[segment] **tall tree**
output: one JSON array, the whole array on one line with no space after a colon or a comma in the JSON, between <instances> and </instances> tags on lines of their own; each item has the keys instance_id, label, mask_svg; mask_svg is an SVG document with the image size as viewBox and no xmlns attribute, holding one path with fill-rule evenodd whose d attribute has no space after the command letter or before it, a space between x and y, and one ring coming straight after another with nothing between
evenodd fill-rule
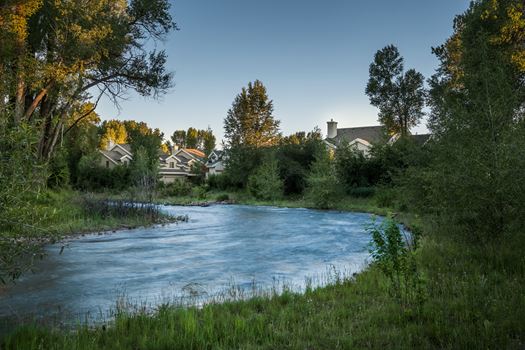
<instances>
[{"instance_id":1,"label":"tall tree","mask_svg":"<svg viewBox=\"0 0 525 350\"><path fill-rule=\"evenodd\" d=\"M199 148L199 132L196 128L191 127L187 129L186 140L186 147L188 148L195 149Z\"/></svg>"},{"instance_id":2,"label":"tall tree","mask_svg":"<svg viewBox=\"0 0 525 350\"><path fill-rule=\"evenodd\" d=\"M207 155L211 154L211 152L215 149L216 145L216 138L213 134L213 132L210 127L206 130L204 130L203 136L203 140L202 151Z\"/></svg>"},{"instance_id":3,"label":"tall tree","mask_svg":"<svg viewBox=\"0 0 525 350\"><path fill-rule=\"evenodd\" d=\"M229 147L233 147L241 145L259 147L275 145L279 139L279 129L280 121L275 119L273 115L273 101L269 99L266 89L261 81L257 80L249 83L247 88L243 88L241 92L235 99L230 110L228 112L224 122L225 136Z\"/></svg>"},{"instance_id":4,"label":"tall tree","mask_svg":"<svg viewBox=\"0 0 525 350\"><path fill-rule=\"evenodd\" d=\"M116 144L124 144L128 142L128 134L124 122L117 120L111 120L107 121L104 121L100 127L101 136L99 146L100 149L106 149L111 143Z\"/></svg>"},{"instance_id":5,"label":"tall tree","mask_svg":"<svg viewBox=\"0 0 525 350\"><path fill-rule=\"evenodd\" d=\"M176 130L171 137L171 139L174 145L178 146L180 148L186 148L186 145L187 135L185 130Z\"/></svg>"},{"instance_id":6,"label":"tall tree","mask_svg":"<svg viewBox=\"0 0 525 350\"><path fill-rule=\"evenodd\" d=\"M403 136L408 135L411 127L418 125L424 114L423 110L425 101L424 78L422 74L412 69L404 72L404 60L400 55L398 50L394 45L389 45L375 53L374 61L370 66L369 72L370 76L366 89L366 94L369 96L371 104L379 109L379 120L387 129L390 134L394 134L399 133Z\"/></svg>"},{"instance_id":7,"label":"tall tree","mask_svg":"<svg viewBox=\"0 0 525 350\"><path fill-rule=\"evenodd\" d=\"M523 52L523 40L525 32L525 13L522 0L479 0L471 3L469 9L455 20L454 33L444 45L433 50L440 60L440 66L430 81L431 88L429 102L432 112L429 126L436 137L432 166L423 180L430 184L426 187L432 189L427 198L428 208L474 238L487 239L504 233L511 227L519 227L524 224L525 178L523 170L525 162L522 151L525 147L525 91L523 62L520 58Z\"/></svg>"},{"instance_id":8,"label":"tall tree","mask_svg":"<svg viewBox=\"0 0 525 350\"><path fill-rule=\"evenodd\" d=\"M142 95L155 97L166 92L171 86L172 75L165 70L166 55L164 51L149 50L148 41L162 39L176 27L169 12L170 5L168 0L102 0L82 1L51 0L29 1L9 0L0 5L0 25L3 32L0 69L1 73L0 101L7 102L8 108L13 111L13 124L26 123L40 131L38 158L45 161L51 157L59 140L67 133L68 119L90 99L97 101L104 94L117 103L126 90L133 89Z\"/></svg>"}]
</instances>

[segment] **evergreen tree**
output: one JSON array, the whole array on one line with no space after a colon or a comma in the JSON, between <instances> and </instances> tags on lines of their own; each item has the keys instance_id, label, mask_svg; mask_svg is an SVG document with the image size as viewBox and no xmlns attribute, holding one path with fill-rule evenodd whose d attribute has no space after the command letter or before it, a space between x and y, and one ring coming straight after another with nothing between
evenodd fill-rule
<instances>
[{"instance_id":1,"label":"evergreen tree","mask_svg":"<svg viewBox=\"0 0 525 350\"><path fill-rule=\"evenodd\" d=\"M376 53L369 70L370 76L366 89L366 93L369 97L372 105L379 108L379 120L381 124L385 126L389 134L394 134L399 133L403 136L408 135L411 127L418 125L424 114L423 111L425 99L424 76L413 69L404 72L404 64L403 59L400 55L398 50L394 45L389 45Z\"/></svg>"},{"instance_id":2,"label":"evergreen tree","mask_svg":"<svg viewBox=\"0 0 525 350\"><path fill-rule=\"evenodd\" d=\"M328 209L333 207L336 201L340 198L341 192L339 188L333 162L330 157L329 152L325 149L320 149L316 155L316 157L311 167L310 173L307 178L307 185L306 198L312 202L317 208L324 209Z\"/></svg>"},{"instance_id":3,"label":"evergreen tree","mask_svg":"<svg viewBox=\"0 0 525 350\"><path fill-rule=\"evenodd\" d=\"M259 147L275 145L279 140L279 126L280 122L273 117L273 101L269 100L266 89L261 81L257 80L253 83L249 83L247 88L243 88L241 92L235 99L230 110L228 112L224 122L225 136L228 147L233 147L241 145Z\"/></svg>"},{"instance_id":4,"label":"evergreen tree","mask_svg":"<svg viewBox=\"0 0 525 350\"><path fill-rule=\"evenodd\" d=\"M264 200L275 200L281 198L283 193L283 182L279 176L279 170L277 161L273 155L271 155L258 167L254 174L249 177L248 185L248 189L256 198Z\"/></svg>"}]
</instances>

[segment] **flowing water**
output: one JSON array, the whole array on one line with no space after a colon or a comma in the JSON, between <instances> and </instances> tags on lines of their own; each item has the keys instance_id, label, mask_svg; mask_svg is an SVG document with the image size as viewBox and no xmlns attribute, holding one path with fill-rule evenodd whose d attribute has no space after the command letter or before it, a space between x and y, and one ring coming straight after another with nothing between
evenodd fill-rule
<instances>
[{"instance_id":1,"label":"flowing water","mask_svg":"<svg viewBox=\"0 0 525 350\"><path fill-rule=\"evenodd\" d=\"M166 206L162 209L174 215L189 215L189 222L146 228L119 231L108 234L92 234L70 240L61 253L63 243L46 247L47 256L36 264L34 271L23 276L18 282L0 293L0 317L25 318L29 315L40 319L67 314L70 321L107 316L107 311L115 307L117 300L126 300L132 304L154 306L163 303L172 302L182 297L199 295L200 300L212 299L219 292L235 286L248 290L255 287L266 290L284 284L297 291L303 290L308 280L314 285L324 284L330 271L342 271L348 274L359 271L366 263L370 238L364 227L370 220L370 214L268 207L229 205L217 205L208 207L188 207Z\"/></svg>"}]
</instances>

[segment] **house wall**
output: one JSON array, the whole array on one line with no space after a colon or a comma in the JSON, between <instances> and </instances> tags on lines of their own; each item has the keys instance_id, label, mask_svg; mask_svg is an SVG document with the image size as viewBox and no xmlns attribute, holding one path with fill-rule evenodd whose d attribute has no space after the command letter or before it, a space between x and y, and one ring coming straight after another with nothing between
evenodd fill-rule
<instances>
[{"instance_id":1,"label":"house wall","mask_svg":"<svg viewBox=\"0 0 525 350\"><path fill-rule=\"evenodd\" d=\"M112 169L116 166L116 165L108 159L103 155L101 153L100 158L100 166L105 168ZM107 162L110 165L108 166L107 167Z\"/></svg>"}]
</instances>

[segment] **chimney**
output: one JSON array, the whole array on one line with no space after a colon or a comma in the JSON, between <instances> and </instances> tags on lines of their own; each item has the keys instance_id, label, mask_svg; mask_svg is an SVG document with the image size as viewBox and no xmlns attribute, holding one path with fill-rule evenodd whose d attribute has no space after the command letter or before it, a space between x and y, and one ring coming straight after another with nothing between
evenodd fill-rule
<instances>
[{"instance_id":1,"label":"chimney","mask_svg":"<svg viewBox=\"0 0 525 350\"><path fill-rule=\"evenodd\" d=\"M111 139L109 139L107 143L107 149L108 151L112 149L113 148L115 144L113 140Z\"/></svg>"},{"instance_id":2,"label":"chimney","mask_svg":"<svg viewBox=\"0 0 525 350\"><path fill-rule=\"evenodd\" d=\"M335 138L337 135L337 125L338 123L332 119L331 120L327 122L327 138L332 139L330 138Z\"/></svg>"}]
</instances>

